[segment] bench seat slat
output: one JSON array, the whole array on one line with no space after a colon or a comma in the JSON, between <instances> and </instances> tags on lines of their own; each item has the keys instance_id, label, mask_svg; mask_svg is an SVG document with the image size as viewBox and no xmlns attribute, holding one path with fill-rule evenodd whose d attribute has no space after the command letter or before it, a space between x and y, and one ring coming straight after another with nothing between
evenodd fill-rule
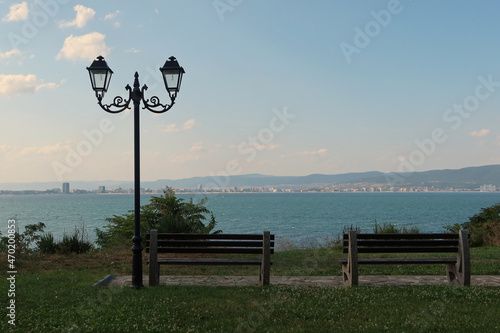
<instances>
[{"instance_id":1,"label":"bench seat slat","mask_svg":"<svg viewBox=\"0 0 500 333\"><path fill-rule=\"evenodd\" d=\"M383 240L377 239L379 240L358 240L357 243L358 246L374 246L378 247L385 246L445 246L453 246L458 247L458 240ZM348 240L345 240L343 244L344 246L348 246Z\"/></svg>"},{"instance_id":2,"label":"bench seat slat","mask_svg":"<svg viewBox=\"0 0 500 333\"><path fill-rule=\"evenodd\" d=\"M458 234L448 233L423 233L411 234L389 233L371 234L357 233L357 239L367 239L402 240L433 239L459 239ZM348 235L346 232L343 236L343 239L348 239Z\"/></svg>"},{"instance_id":3,"label":"bench seat slat","mask_svg":"<svg viewBox=\"0 0 500 333\"><path fill-rule=\"evenodd\" d=\"M455 264L458 260L455 258L386 258L375 258L371 259L358 259L358 264L371 264L369 265L386 264ZM347 259L339 259L339 262L344 265L347 265Z\"/></svg>"},{"instance_id":4,"label":"bench seat slat","mask_svg":"<svg viewBox=\"0 0 500 333\"><path fill-rule=\"evenodd\" d=\"M459 247L388 247L390 248L382 247L358 247L358 253L457 253Z\"/></svg>"},{"instance_id":5,"label":"bench seat slat","mask_svg":"<svg viewBox=\"0 0 500 333\"><path fill-rule=\"evenodd\" d=\"M157 253L208 253L215 254L213 253L228 254L258 254L262 255L262 248L240 248L218 247L205 248L195 247L160 247L157 249ZM270 249L272 255L274 253L274 249Z\"/></svg>"},{"instance_id":6,"label":"bench seat slat","mask_svg":"<svg viewBox=\"0 0 500 333\"><path fill-rule=\"evenodd\" d=\"M262 240L258 241L245 241L237 240L235 241L223 240L164 240L158 240L158 247L258 247L262 248L263 244ZM274 242L270 242L270 246L274 247Z\"/></svg>"},{"instance_id":7,"label":"bench seat slat","mask_svg":"<svg viewBox=\"0 0 500 333\"><path fill-rule=\"evenodd\" d=\"M459 247L358 247L358 253L457 253ZM343 253L348 253L347 249L343 249Z\"/></svg>"},{"instance_id":8,"label":"bench seat slat","mask_svg":"<svg viewBox=\"0 0 500 333\"><path fill-rule=\"evenodd\" d=\"M171 265L261 265L263 260L249 259L174 259L160 258L158 260L158 264Z\"/></svg>"}]
</instances>

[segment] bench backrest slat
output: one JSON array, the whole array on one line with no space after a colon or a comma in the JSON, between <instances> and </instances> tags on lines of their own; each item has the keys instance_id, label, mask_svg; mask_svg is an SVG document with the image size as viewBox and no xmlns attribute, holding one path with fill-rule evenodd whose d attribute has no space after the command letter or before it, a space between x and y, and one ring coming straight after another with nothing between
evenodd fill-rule
<instances>
[{"instance_id":1,"label":"bench backrest slat","mask_svg":"<svg viewBox=\"0 0 500 333\"><path fill-rule=\"evenodd\" d=\"M207 239L216 239L220 240L224 239L233 240L263 240L263 234L196 234L174 233L158 233L158 240L167 239L172 239L179 240L184 239L184 240ZM271 234L270 237L271 241L275 239L275 235ZM148 233L145 238L149 240L150 234Z\"/></svg>"},{"instance_id":2,"label":"bench backrest slat","mask_svg":"<svg viewBox=\"0 0 500 333\"><path fill-rule=\"evenodd\" d=\"M264 247L263 234L193 234L171 233L158 233L157 249L157 253L217 253L226 254L230 253L239 254L262 254ZM274 254L275 236L270 234L270 253ZM147 234L146 247L146 252L149 253L150 247L150 234Z\"/></svg>"},{"instance_id":3,"label":"bench backrest slat","mask_svg":"<svg viewBox=\"0 0 500 333\"><path fill-rule=\"evenodd\" d=\"M357 243L358 247L366 246L367 247L376 246L374 247L391 246L389 247L398 246L434 246L438 247L451 246L458 246L458 240L383 240L377 239L379 240L358 240ZM348 245L348 241L345 239L343 243L345 247Z\"/></svg>"},{"instance_id":4,"label":"bench backrest slat","mask_svg":"<svg viewBox=\"0 0 500 333\"><path fill-rule=\"evenodd\" d=\"M458 234L448 233L421 233L413 234L385 233L375 234L357 233L357 240L364 239L378 239L395 240L428 239L458 239L459 238ZM346 240L348 239L348 233L343 233L343 239Z\"/></svg>"},{"instance_id":5,"label":"bench backrest slat","mask_svg":"<svg viewBox=\"0 0 500 333\"><path fill-rule=\"evenodd\" d=\"M357 233L357 252L360 253L457 253L459 245L458 234L444 233L407 234L367 234ZM348 253L348 235L344 233L343 240L343 253Z\"/></svg>"}]
</instances>

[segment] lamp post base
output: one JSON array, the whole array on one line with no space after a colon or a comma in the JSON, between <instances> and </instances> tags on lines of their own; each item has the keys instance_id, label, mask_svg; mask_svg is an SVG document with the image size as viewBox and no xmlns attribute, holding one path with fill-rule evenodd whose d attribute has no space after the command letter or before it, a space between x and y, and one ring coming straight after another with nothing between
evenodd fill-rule
<instances>
[{"instance_id":1,"label":"lamp post base","mask_svg":"<svg viewBox=\"0 0 500 333\"><path fill-rule=\"evenodd\" d=\"M133 239L134 244L131 249L133 251L132 276L132 287L135 289L139 289L144 287L143 283L142 264L142 252L143 248L141 244L142 239L141 236L134 236Z\"/></svg>"}]
</instances>

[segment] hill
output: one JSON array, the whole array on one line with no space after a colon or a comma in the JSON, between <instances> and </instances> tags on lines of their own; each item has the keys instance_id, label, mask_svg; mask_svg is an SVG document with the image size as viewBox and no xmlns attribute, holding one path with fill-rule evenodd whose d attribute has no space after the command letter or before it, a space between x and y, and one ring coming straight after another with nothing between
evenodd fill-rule
<instances>
[{"instance_id":1,"label":"hill","mask_svg":"<svg viewBox=\"0 0 500 333\"><path fill-rule=\"evenodd\" d=\"M424 172L404 173L384 173L376 171L357 173L349 173L333 175L319 174L313 174L305 176L274 176L258 174L252 174L229 176L215 176L197 177L178 179L162 179L154 181L141 181L141 188L163 188L167 186L175 188L185 188L196 189L200 184L203 188L218 187L242 187L246 186L253 187L288 185L296 186L307 185L334 184L350 184L361 183L384 186L432 186L441 188L450 187L457 187L473 189L485 184L491 184L500 187L500 165L491 165L487 166L470 167L459 169L433 170ZM105 186L109 189L120 187L125 189L133 188L133 182L105 180L107 181L70 181L71 189L95 190L100 186ZM60 182L41 182L39 183L0 183L0 190L43 190L62 187Z\"/></svg>"},{"instance_id":2,"label":"hill","mask_svg":"<svg viewBox=\"0 0 500 333\"><path fill-rule=\"evenodd\" d=\"M485 184L491 184L500 187L500 165L491 165L487 166L470 167L459 169L431 170L431 171L408 173L389 173L374 177L363 178L362 182L372 183L389 184L396 186L433 186L442 188L447 187L452 187L475 188Z\"/></svg>"}]
</instances>

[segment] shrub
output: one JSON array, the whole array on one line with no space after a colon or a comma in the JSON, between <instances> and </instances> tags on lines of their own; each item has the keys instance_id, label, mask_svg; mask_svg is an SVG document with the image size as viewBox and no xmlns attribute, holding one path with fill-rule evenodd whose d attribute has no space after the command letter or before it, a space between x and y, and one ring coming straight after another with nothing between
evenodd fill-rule
<instances>
[{"instance_id":1,"label":"shrub","mask_svg":"<svg viewBox=\"0 0 500 333\"><path fill-rule=\"evenodd\" d=\"M500 246L500 223L496 222L491 221L493 222L488 222L483 225L484 234L483 238L486 245L493 245Z\"/></svg>"},{"instance_id":2,"label":"shrub","mask_svg":"<svg viewBox=\"0 0 500 333\"><path fill-rule=\"evenodd\" d=\"M40 238L37 245L39 251L44 254L53 254L59 251L60 248L58 243L56 243L54 237L52 233L44 233Z\"/></svg>"},{"instance_id":3,"label":"shrub","mask_svg":"<svg viewBox=\"0 0 500 333\"><path fill-rule=\"evenodd\" d=\"M470 245L474 247L489 245L500 245L500 203L486 208L482 208L479 213L469 218L469 221L462 224L457 224L445 226L444 229L451 232L457 232L461 229L465 229L469 231Z\"/></svg>"},{"instance_id":4,"label":"shrub","mask_svg":"<svg viewBox=\"0 0 500 333\"><path fill-rule=\"evenodd\" d=\"M63 234L62 242L58 243L59 252L63 254L74 253L80 254L82 253L86 253L93 249L93 245L88 239L88 234L83 225L81 230L75 227L73 234L68 235L67 233Z\"/></svg>"},{"instance_id":5,"label":"shrub","mask_svg":"<svg viewBox=\"0 0 500 333\"><path fill-rule=\"evenodd\" d=\"M444 226L445 231L452 233L458 233L462 228L462 226L458 223L454 223L456 224Z\"/></svg>"},{"instance_id":6,"label":"shrub","mask_svg":"<svg viewBox=\"0 0 500 333\"><path fill-rule=\"evenodd\" d=\"M404 226L401 228L397 228L396 225L385 222L381 225L378 224L377 220L375 220L373 230L374 233L402 233L406 234L411 233L420 233L420 231L418 227L414 226L410 228L406 228L408 227Z\"/></svg>"},{"instance_id":7,"label":"shrub","mask_svg":"<svg viewBox=\"0 0 500 333\"><path fill-rule=\"evenodd\" d=\"M26 225L25 230L21 235L17 230L14 236L16 247L16 254L19 255L37 253L47 254L62 253L85 253L93 249L93 244L89 241L87 232L83 223L80 230L76 226L72 235L64 234L62 241L56 242L52 233L43 233L46 224L39 222L36 224ZM0 244L0 251L7 248L8 237L2 237Z\"/></svg>"},{"instance_id":8,"label":"shrub","mask_svg":"<svg viewBox=\"0 0 500 333\"><path fill-rule=\"evenodd\" d=\"M25 226L24 232L21 235L18 230L14 233L14 237L16 249L16 255L29 254L27 253L33 252L33 244L36 244L38 242L45 227L45 223L39 222L36 224L30 224ZM5 236L1 238L0 245L0 249L5 250L7 249L8 237Z\"/></svg>"},{"instance_id":9,"label":"shrub","mask_svg":"<svg viewBox=\"0 0 500 333\"><path fill-rule=\"evenodd\" d=\"M343 245L343 239L342 235L336 234L332 234L332 236L326 236L325 238L326 244L326 248L333 249L341 249Z\"/></svg>"},{"instance_id":10,"label":"shrub","mask_svg":"<svg viewBox=\"0 0 500 333\"><path fill-rule=\"evenodd\" d=\"M175 192L167 186L162 196L151 198L149 204L142 206L140 219L141 225L141 236L149 233L151 229L156 229L160 232L167 233L220 233L220 230L213 231L216 225L216 221L212 212L208 210L205 206L208 199L204 198L198 203L186 202L182 199L175 196ZM113 244L122 243L128 245L134 234L134 212L129 210L129 213L119 216L115 215L105 220L109 223L102 230L97 228L96 233L97 239L96 243L101 247L109 246ZM206 226L204 222L207 218L207 214L210 214L210 220Z\"/></svg>"}]
</instances>

